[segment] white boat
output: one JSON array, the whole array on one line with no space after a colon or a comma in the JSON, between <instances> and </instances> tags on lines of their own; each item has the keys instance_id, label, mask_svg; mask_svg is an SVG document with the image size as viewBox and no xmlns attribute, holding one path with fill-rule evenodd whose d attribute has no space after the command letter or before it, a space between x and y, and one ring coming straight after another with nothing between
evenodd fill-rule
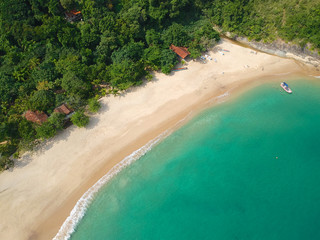
<instances>
[{"instance_id":1,"label":"white boat","mask_svg":"<svg viewBox=\"0 0 320 240\"><path fill-rule=\"evenodd\" d=\"M292 93L292 91L289 87L287 83L283 82L279 85L288 93Z\"/></svg>"}]
</instances>

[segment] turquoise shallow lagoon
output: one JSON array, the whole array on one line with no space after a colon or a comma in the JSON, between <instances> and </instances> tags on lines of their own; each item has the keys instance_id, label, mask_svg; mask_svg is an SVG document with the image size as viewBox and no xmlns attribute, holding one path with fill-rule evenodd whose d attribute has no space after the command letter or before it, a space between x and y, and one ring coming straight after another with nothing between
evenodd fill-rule
<instances>
[{"instance_id":1,"label":"turquoise shallow lagoon","mask_svg":"<svg viewBox=\"0 0 320 240\"><path fill-rule=\"evenodd\" d=\"M289 96L280 89L279 82L265 84L249 91L234 99L203 112L160 143L140 159L120 173L105 186L97 195L71 237L72 240L93 239L131 240L136 239L195 239L242 240L301 239L316 240L320 238L320 83L308 80L286 81L295 92Z\"/></svg>"}]
</instances>

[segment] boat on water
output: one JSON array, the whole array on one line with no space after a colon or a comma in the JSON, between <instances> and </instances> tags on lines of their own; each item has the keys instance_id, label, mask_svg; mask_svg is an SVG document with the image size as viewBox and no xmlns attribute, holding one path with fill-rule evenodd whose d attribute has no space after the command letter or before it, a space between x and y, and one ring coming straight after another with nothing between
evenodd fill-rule
<instances>
[{"instance_id":1,"label":"boat on water","mask_svg":"<svg viewBox=\"0 0 320 240\"><path fill-rule=\"evenodd\" d=\"M289 87L287 83L283 82L279 85L288 93L292 93L292 91Z\"/></svg>"}]
</instances>

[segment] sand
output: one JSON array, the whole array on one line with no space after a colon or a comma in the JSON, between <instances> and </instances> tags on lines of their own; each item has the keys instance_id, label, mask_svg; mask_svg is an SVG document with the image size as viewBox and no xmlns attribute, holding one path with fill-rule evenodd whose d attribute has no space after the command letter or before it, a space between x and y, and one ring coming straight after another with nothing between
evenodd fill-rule
<instances>
[{"instance_id":1,"label":"sand","mask_svg":"<svg viewBox=\"0 0 320 240\"><path fill-rule=\"evenodd\" d=\"M255 53L251 49L239 46L227 40L223 40L214 50L207 53L213 59L203 63L189 60L185 66L189 69L175 72L167 76L156 72L152 81L146 83L142 86L134 88L119 96L108 96L101 99L102 107L99 113L92 116L89 125L85 128L70 127L62 132L32 153L27 153L18 161L13 169L0 174L0 239L50 239L54 237L77 201L96 181L104 175L116 164L135 150L141 147L167 129L178 127L183 118L185 122L202 109L226 100L240 92L266 81L290 77L297 74L305 73L311 69L293 60L286 59L259 52ZM231 52L218 53L217 48L227 49Z\"/></svg>"}]
</instances>

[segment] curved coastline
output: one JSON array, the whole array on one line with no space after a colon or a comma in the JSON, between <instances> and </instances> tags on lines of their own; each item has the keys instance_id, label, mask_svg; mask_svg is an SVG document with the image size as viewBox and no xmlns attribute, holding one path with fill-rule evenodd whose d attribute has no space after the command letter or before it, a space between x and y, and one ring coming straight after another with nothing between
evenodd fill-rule
<instances>
[{"instance_id":1,"label":"curved coastline","mask_svg":"<svg viewBox=\"0 0 320 240\"><path fill-rule=\"evenodd\" d=\"M309 234L320 237L317 224L311 224L320 209L317 203L320 192L314 191L320 181L320 175L316 173L320 166L317 155L320 151L314 147L320 128L316 121L320 116L320 96L316 93L320 92L320 82L302 78L288 80L289 86L295 91L291 95L278 88L279 82L267 82L217 106L208 109L193 118L165 139L160 144L113 179L97 195L70 239L172 239L205 239L209 236L219 239L245 239L256 236L260 239L268 240L277 235L282 239L297 239ZM297 209L297 214L291 214Z\"/></svg>"},{"instance_id":2,"label":"curved coastline","mask_svg":"<svg viewBox=\"0 0 320 240\"><path fill-rule=\"evenodd\" d=\"M118 163L101 178L91 187L83 195L78 201L61 227L56 235L52 240L58 240L62 239L66 240L70 238L75 229L85 214L86 211L97 192L114 177L121 171L136 161L145 154L152 149L155 145L168 136L179 126L179 123L185 122L185 120L190 118L186 116L177 123L176 122L176 126L166 130L155 138L151 140L145 145L138 149ZM242 86L242 91L233 87L227 90L226 92L216 96L206 102L207 107L211 106L225 102L231 95L232 90L237 92L231 97L235 97L251 88L255 87L257 86L250 81L246 82L248 83ZM294 80L300 78L296 75L292 75L291 76L292 72L286 72L272 75L277 77L284 76L288 76L288 80ZM204 106L198 112L203 110ZM194 115L190 113L189 117ZM263 85L263 82L259 83ZM310 76L313 77L317 76Z\"/></svg>"},{"instance_id":3,"label":"curved coastline","mask_svg":"<svg viewBox=\"0 0 320 240\"><path fill-rule=\"evenodd\" d=\"M124 169L136 161L143 156L161 141L167 137L182 123L190 117L187 116L178 122L174 128L166 130L155 138L149 141L147 144L136 150L113 167L101 178L91 187L87 190L77 202L70 214L61 227L56 235L52 240L58 240L62 239L66 240L70 238L72 234L75 230L78 224L84 216L88 208L95 196L102 187L106 185L109 181ZM214 103L219 104L225 102L227 98L231 95L231 93L234 88L231 88L223 94L216 96L212 99L207 101L207 103L212 104ZM284 73L282 74L275 74L275 76L287 75L291 73ZM291 76L288 80L295 80L299 78L295 77Z\"/></svg>"},{"instance_id":4,"label":"curved coastline","mask_svg":"<svg viewBox=\"0 0 320 240\"><path fill-rule=\"evenodd\" d=\"M77 202L75 206L72 210L69 216L65 221L57 234L53 239L55 240L64 239L69 239L75 228L84 215L87 208L93 198L98 191L108 182L122 170L137 160L148 152L155 145L164 138L170 134L170 131L166 131L150 141L145 145L132 153L114 166L101 178L91 187L89 188Z\"/></svg>"},{"instance_id":5,"label":"curved coastline","mask_svg":"<svg viewBox=\"0 0 320 240\"><path fill-rule=\"evenodd\" d=\"M214 61L203 64L189 61L188 71L176 73L172 76L166 76L159 74L155 74L155 81L146 84L145 88L141 87L134 89L123 98L108 97L102 101L106 104L110 104L109 115L102 114L99 119L118 113L113 108L113 103L123 111L125 104L127 108L133 107L132 112L122 117L126 119L133 118L125 121L132 121L122 128L120 132L102 125L111 136L114 132L118 137L105 141L110 144L107 148L112 150L106 150L106 146L101 144L100 148L89 140L101 141L106 139L101 130L92 130L101 126L100 122L90 130L93 135L89 135L82 130L72 129L68 131L70 135L65 141L75 141L74 138L78 138L78 141L86 141L87 146L80 145L76 151L84 147L83 152L75 154L71 162L67 164L65 172L55 164L50 168L50 159L45 159L47 152L56 153L55 159L60 157L59 164L74 153L74 151L65 157L60 155L58 151L64 149L61 142L56 143L48 150L31 157L33 161L26 166L10 173L0 176L0 180L9 179L0 185L0 190L4 189L9 186L9 191L1 193L5 200L14 198L17 190L7 182L14 177L22 181L23 177L29 177L24 173L31 167L36 168L40 164L41 168L35 170L40 171L44 169L50 173L45 175L49 179L57 178L55 173L60 172L61 179L48 183L55 187L46 195L41 188L31 196L25 204L20 207L19 211L13 212L17 217L8 217L8 224L0 229L0 236L7 238L23 239L27 237L37 239L54 237L62 224L75 205L85 208L90 201L91 197L97 190L89 191L91 186L96 189L101 186L97 182L101 177L106 176L101 182L109 180L111 175L115 175L117 171L128 165L122 161L130 163L137 159L128 160L134 150L142 148L141 154L149 147L140 147L156 144L151 141L173 127L180 121L190 114L194 115L205 108L217 103L227 97L235 97L247 89L273 79L275 74L292 73L276 77L290 79L298 75L317 75L309 67L308 70L302 68L292 60L279 58L262 53L258 53L259 63L252 59L248 49L236 45L228 41L223 41L219 46L232 49L231 53L223 58L213 50L210 55L219 57L218 64L214 65ZM160 91L159 95L170 95L168 98L154 100L154 106L142 109L138 102L134 107L131 100L139 95L142 90L144 95L140 99L142 104ZM22 227L17 231L10 229L10 225L14 223L17 218L23 221L20 216L28 216ZM36 200L42 203L32 214L28 210L28 202ZM78 204L83 193L88 192L85 205ZM87 160L97 153L97 149L101 151L93 162L87 166ZM243 68L244 60L257 65L248 69ZM14 200L5 213L9 216L10 210L17 205L18 200ZM56 189L65 185L65 191L59 194ZM112 145L112 141L123 144L121 146ZM71 174L76 176L70 179L66 175ZM70 232L73 228L69 227L67 232L60 230L64 233ZM48 210L42 216L43 209ZM46 162L35 161L36 158ZM58 216L56 222L50 223ZM220 68L226 71L223 75ZM82 219L83 211L78 218ZM30 223L29 219L37 219ZM114 125L115 130L120 125ZM76 163L81 166L75 168ZM232 63L235 58L238 62ZM264 70L260 69L262 63ZM56 239L61 239L58 234ZM44 166L47 162L49 166Z\"/></svg>"},{"instance_id":6,"label":"curved coastline","mask_svg":"<svg viewBox=\"0 0 320 240\"><path fill-rule=\"evenodd\" d=\"M69 239L80 221L84 217L85 213L91 202L102 187L103 187L114 177L124 169L136 161L143 156L161 141L167 137L177 128L193 116L191 112L186 116L177 122L174 127L166 130L140 148L136 150L122 160L114 166L102 177L91 187L85 192L77 202L67 218L64 222L55 236L52 240L58 240L62 239L66 240ZM224 93L208 101L208 103L214 101L219 104L223 102L230 94L231 89Z\"/></svg>"}]
</instances>

